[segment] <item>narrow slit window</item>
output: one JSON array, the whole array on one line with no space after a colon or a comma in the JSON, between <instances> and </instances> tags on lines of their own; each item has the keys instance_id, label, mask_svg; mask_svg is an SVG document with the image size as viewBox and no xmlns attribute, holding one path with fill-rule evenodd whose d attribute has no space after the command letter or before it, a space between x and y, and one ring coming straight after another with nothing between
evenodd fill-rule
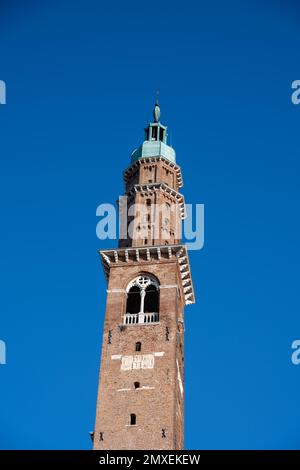
<instances>
[{"instance_id":1,"label":"narrow slit window","mask_svg":"<svg viewBox=\"0 0 300 470\"><path fill-rule=\"evenodd\" d=\"M141 350L141 342L136 342L135 349L136 352L140 352Z\"/></svg>"},{"instance_id":2,"label":"narrow slit window","mask_svg":"<svg viewBox=\"0 0 300 470\"><path fill-rule=\"evenodd\" d=\"M134 414L130 414L130 425L136 425L136 415Z\"/></svg>"}]
</instances>

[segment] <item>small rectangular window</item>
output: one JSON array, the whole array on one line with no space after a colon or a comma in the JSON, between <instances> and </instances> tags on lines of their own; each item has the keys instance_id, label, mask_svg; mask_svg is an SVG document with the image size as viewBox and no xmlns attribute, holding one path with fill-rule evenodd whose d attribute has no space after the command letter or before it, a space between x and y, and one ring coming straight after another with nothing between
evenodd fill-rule
<instances>
[{"instance_id":1,"label":"small rectangular window","mask_svg":"<svg viewBox=\"0 0 300 470\"><path fill-rule=\"evenodd\" d=\"M136 415L134 414L130 414L130 425L136 425Z\"/></svg>"}]
</instances>

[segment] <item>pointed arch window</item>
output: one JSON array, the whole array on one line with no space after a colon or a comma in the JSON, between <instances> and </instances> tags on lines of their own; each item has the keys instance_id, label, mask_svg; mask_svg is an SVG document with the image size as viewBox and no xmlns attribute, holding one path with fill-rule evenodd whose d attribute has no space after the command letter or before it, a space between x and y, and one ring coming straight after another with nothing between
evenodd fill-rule
<instances>
[{"instance_id":1,"label":"pointed arch window","mask_svg":"<svg viewBox=\"0 0 300 470\"><path fill-rule=\"evenodd\" d=\"M141 275L134 279L127 287L127 295L126 310L124 318L124 324L136 324L155 323L159 322L159 284L155 277L148 275Z\"/></svg>"},{"instance_id":2,"label":"pointed arch window","mask_svg":"<svg viewBox=\"0 0 300 470\"><path fill-rule=\"evenodd\" d=\"M158 301L158 292L156 286L152 284L151 284L146 287L145 291L144 308L144 312L147 313L158 312L159 308Z\"/></svg>"},{"instance_id":3,"label":"pointed arch window","mask_svg":"<svg viewBox=\"0 0 300 470\"><path fill-rule=\"evenodd\" d=\"M134 285L130 289L127 295L127 304L126 311L127 311L133 314L141 312L140 311L140 289L139 287Z\"/></svg>"}]
</instances>

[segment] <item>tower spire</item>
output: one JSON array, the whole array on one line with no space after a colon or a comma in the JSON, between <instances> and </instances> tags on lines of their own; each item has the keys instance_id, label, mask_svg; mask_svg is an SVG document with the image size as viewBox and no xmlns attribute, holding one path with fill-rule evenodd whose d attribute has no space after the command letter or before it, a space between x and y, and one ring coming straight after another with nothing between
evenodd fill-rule
<instances>
[{"instance_id":1,"label":"tower spire","mask_svg":"<svg viewBox=\"0 0 300 470\"><path fill-rule=\"evenodd\" d=\"M131 164L141 158L154 157L163 157L172 162L176 164L176 155L174 149L168 145L167 138L168 137L167 130L167 126L163 125L160 120L161 114L160 106L158 101L159 91L157 91L156 94L155 103L153 111L153 122L150 122L146 128L144 129L145 133L144 141L142 145L133 151L131 158Z\"/></svg>"}]
</instances>

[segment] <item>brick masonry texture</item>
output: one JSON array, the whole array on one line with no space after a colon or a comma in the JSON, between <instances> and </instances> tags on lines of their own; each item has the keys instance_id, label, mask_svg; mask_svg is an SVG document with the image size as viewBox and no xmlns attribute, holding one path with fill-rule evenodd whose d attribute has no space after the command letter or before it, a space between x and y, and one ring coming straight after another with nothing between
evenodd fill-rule
<instances>
[{"instance_id":1,"label":"brick masonry texture","mask_svg":"<svg viewBox=\"0 0 300 470\"><path fill-rule=\"evenodd\" d=\"M176 173L174 169L168 167L163 161L158 160L154 163L142 163L133 171L126 184L126 195L128 195L128 213L132 204L140 204L146 206L146 200L151 200L151 206L147 211L150 216L150 220L144 224L136 217L128 217L129 223L134 219L133 239L129 238L118 241L120 247L133 246L149 246L180 243L181 235L181 227L180 208L175 196L170 193L162 191L151 186L153 184L162 183L168 186L172 190L178 192L179 188ZM157 220L154 213L154 204L163 208L167 203L171 208L168 225L161 213ZM137 225L143 225L147 230L147 234L140 239L137 229ZM143 189L130 192L135 185L140 185ZM153 224L156 224L155 236Z\"/></svg>"},{"instance_id":2,"label":"brick masonry texture","mask_svg":"<svg viewBox=\"0 0 300 470\"><path fill-rule=\"evenodd\" d=\"M110 265L101 358L94 437L94 449L101 450L117 449L166 450L182 449L184 444L184 331L183 323L184 295L177 257L172 254L168 257L162 254L160 259L148 261L145 252L138 261L120 259ZM178 193L180 184L178 174L179 168L161 159L151 159L147 161L135 163L127 170L125 180L125 193L128 197L128 207L135 203L144 205L147 213L145 222L147 233L141 238L119 240L119 247L141 247L162 246L180 244L181 232L180 205L183 199ZM124 325L127 298L126 289L129 283L141 274L156 276L159 284L159 323ZM129 370L121 370L122 356L154 355L154 368L133 368ZM174 213L155 219L152 210L154 203L162 207L167 203L168 207L174 207ZM134 234L139 232L141 222L134 217ZM136 424L130 425L130 414L136 415ZM136 351L136 342L141 342L141 352ZM154 236L154 228L158 228L159 236ZM134 382L139 382L140 388L135 388Z\"/></svg>"},{"instance_id":3,"label":"brick masonry texture","mask_svg":"<svg viewBox=\"0 0 300 470\"><path fill-rule=\"evenodd\" d=\"M132 262L128 265L120 264L111 268L107 292L107 300L102 349L96 416L94 434L94 449L183 449L183 423L184 419L183 398L184 376L183 355L183 295L176 257L169 259L162 259L156 262L152 261ZM143 273L154 275L160 283L160 304L159 308L160 320L158 324L136 325L123 325L123 318L126 308L126 287L131 280ZM112 356L142 355L155 353L165 353L155 357L154 369L145 369L121 370L121 359L112 359ZM130 425L130 414L136 414L136 425ZM135 343L141 341L141 352L135 352ZM137 380L141 388L135 389L134 384Z\"/></svg>"}]
</instances>

